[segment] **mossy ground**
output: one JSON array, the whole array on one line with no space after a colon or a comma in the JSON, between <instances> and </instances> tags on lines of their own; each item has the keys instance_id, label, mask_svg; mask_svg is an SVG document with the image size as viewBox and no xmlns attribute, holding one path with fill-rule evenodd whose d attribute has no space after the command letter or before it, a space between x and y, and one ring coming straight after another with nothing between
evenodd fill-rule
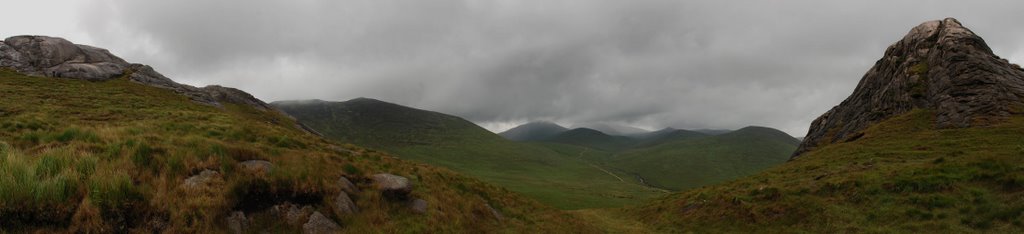
<instances>
[{"instance_id":1,"label":"mossy ground","mask_svg":"<svg viewBox=\"0 0 1024 234\"><path fill-rule=\"evenodd\" d=\"M169 91L137 84L122 78L103 82L31 77L0 69L0 218L0 231L20 232L30 230L79 232L163 231L176 232L226 232L224 218L233 210L257 210L252 216L257 220L273 220L257 211L278 201L305 202L339 222L349 232L487 232L496 231L525 232L532 230L562 231L591 230L588 225L573 217L500 188L438 168L396 159L386 154L347 144L337 151L337 144L296 130L292 120L278 113L229 104L221 108L199 105ZM326 203L339 189L335 183L338 177L345 175L361 183L369 174L387 172L410 178L415 185L413 195L430 203L428 214L413 214L402 203L388 202L368 188L353 196L361 211L355 216L337 216ZM206 169L218 171L224 176L208 189L189 189L181 186L184 179ZM236 169L237 162L252 159L270 160L276 167L266 176L251 176ZM256 228L275 230L294 228L275 226L277 222L256 222ZM487 204L502 212L506 219L500 221L488 216Z\"/></svg>"}]
</instances>

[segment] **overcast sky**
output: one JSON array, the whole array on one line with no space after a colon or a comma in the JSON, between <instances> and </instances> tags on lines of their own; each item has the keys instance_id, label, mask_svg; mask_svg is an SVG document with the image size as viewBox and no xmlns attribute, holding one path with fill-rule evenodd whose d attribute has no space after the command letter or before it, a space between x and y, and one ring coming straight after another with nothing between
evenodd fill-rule
<instances>
[{"instance_id":1,"label":"overcast sky","mask_svg":"<svg viewBox=\"0 0 1024 234\"><path fill-rule=\"evenodd\" d=\"M107 49L131 62L149 64L175 81L198 86L217 84L243 89L266 101L297 99L345 100L368 97L461 116L497 132L527 121L546 120L569 125L600 122L622 123L649 129L666 127L734 129L750 125L775 127L796 136L804 136L811 121L847 97L861 77L889 46L921 22L954 16L985 39L997 54L1019 64L1024 57L1024 1L787 1L509 0L303 0L281 1L257 0L190 0L70 1L35 0L7 2L0 17L0 37L28 34L57 36Z\"/></svg>"}]
</instances>

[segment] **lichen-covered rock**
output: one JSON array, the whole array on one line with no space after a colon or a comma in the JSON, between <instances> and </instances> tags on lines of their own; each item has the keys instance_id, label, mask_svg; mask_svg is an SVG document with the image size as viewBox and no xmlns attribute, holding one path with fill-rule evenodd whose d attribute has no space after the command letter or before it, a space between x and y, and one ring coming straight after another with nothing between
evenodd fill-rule
<instances>
[{"instance_id":1,"label":"lichen-covered rock","mask_svg":"<svg viewBox=\"0 0 1024 234\"><path fill-rule=\"evenodd\" d=\"M303 234L322 234L337 233L341 231L341 227L336 223L325 216L319 212L314 212L309 218L308 222L303 225Z\"/></svg>"},{"instance_id":2,"label":"lichen-covered rock","mask_svg":"<svg viewBox=\"0 0 1024 234\"><path fill-rule=\"evenodd\" d=\"M123 60L111 54L108 50L82 45L77 45L61 38L41 36L14 36L6 39L0 43L0 67L7 67L28 75L56 77L71 78L90 80L105 80L121 76L129 64Z\"/></svg>"},{"instance_id":3,"label":"lichen-covered rock","mask_svg":"<svg viewBox=\"0 0 1024 234\"><path fill-rule=\"evenodd\" d=\"M107 50L90 46L74 44L62 38L42 36L14 36L0 42L0 68L8 68L27 75L79 79L97 81L107 80L128 75L129 80L142 84L170 90L187 97L196 102L203 104L220 107L222 102L246 105L262 110L273 110L268 104L241 90L216 85L199 88L178 83L157 72L150 66L141 64L132 64L112 54Z\"/></svg>"},{"instance_id":4,"label":"lichen-covered rock","mask_svg":"<svg viewBox=\"0 0 1024 234\"><path fill-rule=\"evenodd\" d=\"M407 178L387 173L382 173L380 174L376 174L372 176L372 180L373 180L377 190L381 192L387 198L398 200L403 200L407 199L413 188L412 185Z\"/></svg>"},{"instance_id":5,"label":"lichen-covered rock","mask_svg":"<svg viewBox=\"0 0 1024 234\"><path fill-rule=\"evenodd\" d=\"M332 201L332 205L336 212L340 215L349 215L354 214L359 211L356 205L346 192L340 192Z\"/></svg>"},{"instance_id":6,"label":"lichen-covered rock","mask_svg":"<svg viewBox=\"0 0 1024 234\"><path fill-rule=\"evenodd\" d=\"M815 148L833 143L858 139L870 125L917 108L934 109L936 116L935 126L940 128L965 127L988 123L1022 111L1024 104L1021 99L1024 95L1024 69L996 56L982 39L952 17L943 20L926 22L914 28L901 40L890 46L883 57L866 73L852 94L847 99L812 122L809 132L793 156L795 158Z\"/></svg>"}]
</instances>

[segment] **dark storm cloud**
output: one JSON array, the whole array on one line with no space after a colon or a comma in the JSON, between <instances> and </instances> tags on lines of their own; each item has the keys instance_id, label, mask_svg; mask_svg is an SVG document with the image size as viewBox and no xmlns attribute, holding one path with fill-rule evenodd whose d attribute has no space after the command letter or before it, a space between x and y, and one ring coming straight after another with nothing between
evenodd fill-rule
<instances>
[{"instance_id":1,"label":"dark storm cloud","mask_svg":"<svg viewBox=\"0 0 1024 234\"><path fill-rule=\"evenodd\" d=\"M570 125L589 122L625 123L650 128L736 128L748 125L772 126L799 136L804 134L810 121L848 96L859 79L889 45L902 37L910 28L926 20L955 16L986 39L997 53L1017 63L1024 53L1019 43L1024 36L1019 1L739 1L575 0L516 1L434 0L271 1L265 0L211 1L207 0L153 1L94 1L82 6L77 21L95 44L123 55L127 60L150 64L174 79L193 84L220 84L242 88L265 100L308 99L344 100L364 96L462 116L493 129L531 120L552 120Z\"/></svg>"}]
</instances>

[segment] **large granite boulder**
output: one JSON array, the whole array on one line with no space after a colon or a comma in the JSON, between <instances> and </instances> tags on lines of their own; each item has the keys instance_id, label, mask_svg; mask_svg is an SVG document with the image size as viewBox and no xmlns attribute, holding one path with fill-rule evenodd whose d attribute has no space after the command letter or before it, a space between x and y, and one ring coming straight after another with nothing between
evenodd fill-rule
<instances>
[{"instance_id":1,"label":"large granite boulder","mask_svg":"<svg viewBox=\"0 0 1024 234\"><path fill-rule=\"evenodd\" d=\"M64 39L60 38L41 36L16 36L5 39L0 45L0 67L7 67L22 73L31 75L42 76L72 78L91 80L105 80L121 76L129 65L126 61L111 54L107 50L89 46L74 44Z\"/></svg>"},{"instance_id":2,"label":"large granite boulder","mask_svg":"<svg viewBox=\"0 0 1024 234\"><path fill-rule=\"evenodd\" d=\"M379 174L376 174L371 177L375 185L377 190L381 192L384 197L396 200L403 200L407 199L413 188L412 185L407 178L387 173L383 173Z\"/></svg>"},{"instance_id":3,"label":"large granite boulder","mask_svg":"<svg viewBox=\"0 0 1024 234\"><path fill-rule=\"evenodd\" d=\"M948 18L943 20L926 22L914 28L901 40L888 47L884 55L864 76L852 94L844 101L819 117L811 124L809 132L792 158L818 147L834 143L857 140L870 125L910 111L916 108L934 109L936 117L935 126L939 128L967 127L988 124L1024 110L1024 70L995 55L982 38L978 36L955 19Z\"/></svg>"},{"instance_id":4,"label":"large granite boulder","mask_svg":"<svg viewBox=\"0 0 1024 234\"><path fill-rule=\"evenodd\" d=\"M358 208L354 202L349 196L346 192L341 192L336 196L331 203L337 214L342 215L349 215L354 214L358 212Z\"/></svg>"}]
</instances>

